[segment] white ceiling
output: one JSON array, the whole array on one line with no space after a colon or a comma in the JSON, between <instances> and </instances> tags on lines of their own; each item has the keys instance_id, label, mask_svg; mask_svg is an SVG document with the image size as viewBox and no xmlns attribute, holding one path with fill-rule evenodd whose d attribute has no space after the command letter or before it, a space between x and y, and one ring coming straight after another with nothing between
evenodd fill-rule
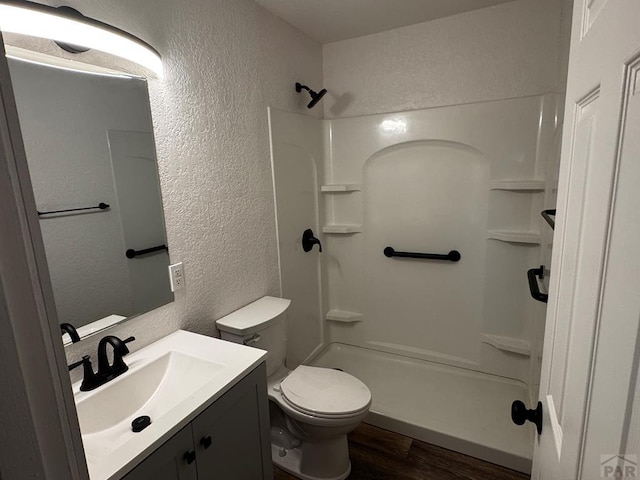
<instances>
[{"instance_id":1,"label":"white ceiling","mask_svg":"<svg viewBox=\"0 0 640 480\"><path fill-rule=\"evenodd\" d=\"M507 2L512 0L255 0L260 4L272 12L320 43L327 43L384 31L418 23Z\"/></svg>"}]
</instances>

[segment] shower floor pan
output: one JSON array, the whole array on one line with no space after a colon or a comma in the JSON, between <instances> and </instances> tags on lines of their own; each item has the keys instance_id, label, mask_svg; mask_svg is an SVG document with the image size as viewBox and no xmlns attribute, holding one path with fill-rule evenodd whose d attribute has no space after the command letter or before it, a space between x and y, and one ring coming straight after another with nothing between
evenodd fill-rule
<instances>
[{"instance_id":1,"label":"shower floor pan","mask_svg":"<svg viewBox=\"0 0 640 480\"><path fill-rule=\"evenodd\" d=\"M367 423L465 454L526 473L530 473L535 431L533 425L519 427L513 424L510 417L511 404L515 399L527 400L527 387L518 381L464 369L354 346L331 343L309 363L316 366L339 368L355 376L367 384L372 393L373 401Z\"/></svg>"}]
</instances>

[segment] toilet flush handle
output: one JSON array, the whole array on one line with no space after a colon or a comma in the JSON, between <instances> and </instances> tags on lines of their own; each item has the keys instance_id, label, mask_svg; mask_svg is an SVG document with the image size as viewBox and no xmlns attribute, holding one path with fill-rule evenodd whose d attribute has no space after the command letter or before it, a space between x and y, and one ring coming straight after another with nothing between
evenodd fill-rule
<instances>
[{"instance_id":1,"label":"toilet flush handle","mask_svg":"<svg viewBox=\"0 0 640 480\"><path fill-rule=\"evenodd\" d=\"M258 342L262 339L261 338L259 334L255 334L250 337L244 340L243 343L245 345L249 346Z\"/></svg>"}]
</instances>

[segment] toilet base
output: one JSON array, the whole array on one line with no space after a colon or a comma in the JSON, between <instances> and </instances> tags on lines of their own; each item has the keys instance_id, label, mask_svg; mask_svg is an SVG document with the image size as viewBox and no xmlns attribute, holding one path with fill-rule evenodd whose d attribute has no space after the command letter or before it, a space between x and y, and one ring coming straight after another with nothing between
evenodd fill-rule
<instances>
[{"instance_id":1,"label":"toilet base","mask_svg":"<svg viewBox=\"0 0 640 480\"><path fill-rule=\"evenodd\" d=\"M351 462L347 459L347 469L341 474L337 476L327 477L312 476L301 472L302 450L303 447L288 449L271 444L272 460L274 465L292 475L302 480L343 480L347 478L351 471Z\"/></svg>"}]
</instances>

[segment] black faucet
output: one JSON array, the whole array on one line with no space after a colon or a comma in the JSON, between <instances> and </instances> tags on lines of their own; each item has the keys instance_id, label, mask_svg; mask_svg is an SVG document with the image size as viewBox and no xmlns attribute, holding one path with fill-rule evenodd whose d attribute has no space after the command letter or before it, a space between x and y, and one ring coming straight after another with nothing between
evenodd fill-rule
<instances>
[{"instance_id":1,"label":"black faucet","mask_svg":"<svg viewBox=\"0 0 640 480\"><path fill-rule=\"evenodd\" d=\"M302 245L304 252L310 252L314 245L318 245L320 254L322 251L322 247L321 243L319 239L315 237L313 231L310 229L308 229L303 232L302 241Z\"/></svg>"},{"instance_id":2,"label":"black faucet","mask_svg":"<svg viewBox=\"0 0 640 480\"><path fill-rule=\"evenodd\" d=\"M98 371L94 372L89 356L85 356L79 361L72 364L68 367L70 371L82 365L84 368L84 377L80 389L82 391L89 391L101 386L127 371L128 367L123 360L123 356L129 353L129 349L125 344L135 340L133 336L126 339L122 340L115 336L106 336L100 340L98 348ZM113 360L110 365L107 353L107 343L113 347Z\"/></svg>"},{"instance_id":3,"label":"black faucet","mask_svg":"<svg viewBox=\"0 0 640 480\"><path fill-rule=\"evenodd\" d=\"M128 366L123 362L123 356L129 354L129 349L125 344L135 340L133 336L123 340L115 336L106 336L101 339L98 346L98 369L97 376L105 379L104 383L109 381L124 373L128 370ZM107 354L107 343L113 347L113 361L110 365Z\"/></svg>"},{"instance_id":4,"label":"black faucet","mask_svg":"<svg viewBox=\"0 0 640 480\"><path fill-rule=\"evenodd\" d=\"M80 342L80 338L74 326L68 323L64 323L60 324L61 331L63 335L66 333L70 336L72 343L75 343Z\"/></svg>"}]
</instances>

